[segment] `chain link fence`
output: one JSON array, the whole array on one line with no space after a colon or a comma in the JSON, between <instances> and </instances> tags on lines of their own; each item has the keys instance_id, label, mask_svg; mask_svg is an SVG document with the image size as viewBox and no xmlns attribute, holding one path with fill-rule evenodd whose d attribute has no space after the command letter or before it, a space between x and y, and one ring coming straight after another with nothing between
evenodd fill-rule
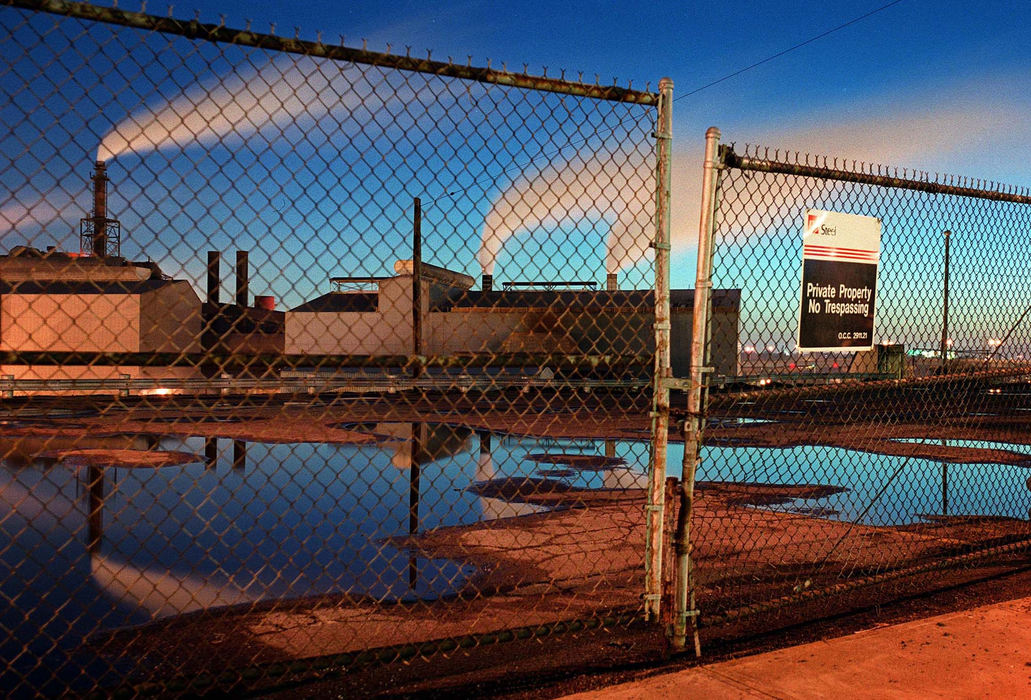
<instances>
[{"instance_id":1,"label":"chain link fence","mask_svg":"<svg viewBox=\"0 0 1031 700\"><path fill-rule=\"evenodd\" d=\"M914 591L931 590L973 575L975 565L1005 566L1026 561L1031 538L1031 441L1027 438L1031 401L1031 293L1024 282L1031 257L1031 195L996 184L748 146L723 145L714 159L716 177L712 224L712 285L740 290L739 334L728 349L738 360L736 377L710 380L699 457L691 534L699 606L707 626L731 622L767 628L858 604L880 604ZM726 336L713 335L708 351L716 353ZM698 443L688 432L688 451Z\"/></svg>"},{"instance_id":2,"label":"chain link fence","mask_svg":"<svg viewBox=\"0 0 1031 700\"><path fill-rule=\"evenodd\" d=\"M7 246L0 258L0 497L3 688L13 696L128 690L189 693L263 687L293 673L423 656L505 639L596 628L642 618L657 310L668 304L674 345L685 347L694 294L657 285L652 247L657 225L657 93L447 62L296 39L71 2L23 0L0 8L2 111L0 218ZM673 353L673 369L683 371L687 355Z\"/></svg>"}]
</instances>

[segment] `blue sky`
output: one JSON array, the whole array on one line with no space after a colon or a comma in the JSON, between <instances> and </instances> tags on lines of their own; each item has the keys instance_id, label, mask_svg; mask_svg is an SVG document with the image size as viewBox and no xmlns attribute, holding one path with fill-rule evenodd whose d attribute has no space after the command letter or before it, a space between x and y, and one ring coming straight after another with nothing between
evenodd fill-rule
<instances>
[{"instance_id":1,"label":"blue sky","mask_svg":"<svg viewBox=\"0 0 1031 700\"><path fill-rule=\"evenodd\" d=\"M215 21L222 12L230 24L250 17L257 29L276 21L278 34L292 34L295 26L308 38L321 29L326 40L343 34L351 46L366 38L371 49L400 51L409 45L418 56L431 49L435 58L465 61L470 54L474 65L506 63L511 68L529 64L530 72L565 70L641 86L665 76L673 77L679 96L887 4L886 0L855 2L744 2L698 3L664 2L455 2L342 3L323 0L254 3L226 0L197 4L204 20ZM735 138L770 139L807 128L821 128L853 118L872 119L888 113L913 118L949 107L974 111L1012 102L1026 107L1027 67L1031 46L1026 37L1031 11L1023 2L903 1L815 42L711 88L677 101L674 124L680 144L698 138L713 123ZM978 158L972 174L992 178L1022 175L1013 166L1025 158ZM951 163L936 149L925 158L915 153L909 166L931 168ZM981 143L979 134L950 144L957 154ZM1007 143L1006 134L994 133L992 142ZM970 160L955 162L969 172Z\"/></svg>"},{"instance_id":2,"label":"blue sky","mask_svg":"<svg viewBox=\"0 0 1031 700\"><path fill-rule=\"evenodd\" d=\"M174 8L175 17L190 18L196 6L201 21L243 27L248 19L259 32L276 22L276 33L334 41L344 34L349 45L420 54L518 70L526 63L531 74L600 75L602 82L643 87L667 75L675 81L674 287L692 287L700 150L706 127L719 125L726 141L749 142L1025 185L1031 183L1031 127L1025 116L1031 106L1031 44L1025 37L1030 11L1018 3L904 0L849 26L709 88L694 90L888 4L885 0L866 2L727 2L711 4L579 2L345 3L316 0L301 2L198 1ZM330 223L335 212L320 211L320 202L277 214L282 202L304 202L317 178L306 168L319 157L317 143L301 153L272 142L264 154L251 153L233 168L223 164L240 149L222 141L204 158L185 147L180 158L119 157L111 167L125 197L141 202L132 181L145 171L170 188L186 184L193 208L170 214L170 202L155 201L152 210L166 209L163 221L134 221L132 211L117 211L129 236L144 223L162 243L145 251L200 279L202 254L186 256L165 229L191 229L223 248L260 245L261 228L271 223L298 233L284 245L292 259L263 270L260 251L251 260L276 295L299 301L313 291L307 286L289 288L302 272L323 281L333 274L381 274L388 270L359 268L382 251L363 250L350 269L342 270L307 247L312 235L303 230L313 219ZM107 120L125 120L116 108L90 114L91 85L76 85L74 76L40 103L80 89L89 97L18 120L18 140L2 149L20 158L19 144L31 143L31 152L46 144L59 157L5 170L4 183L13 190L24 173L41 182L52 177L60 193L75 203L75 225L85 193L84 177L71 184L61 167L82 176L91 164L92 142L109 129ZM137 68L123 56L118 72L77 45L62 60L98 69L124 106L203 88L206 76L176 69L173 59L166 75L155 76L153 67ZM455 226L458 236L474 237L484 218L480 210L427 210L429 236ZM245 194L233 191L265 159L270 177L253 187L279 186L265 211L249 212ZM231 50L203 66L215 79L238 70ZM453 252L472 275L477 268L474 243ZM190 174L207 172L227 196L191 184ZM576 234L584 251L605 235L589 225ZM219 226L229 216L253 224L243 237ZM581 252L579 257L593 269L605 266L597 252ZM497 194L482 190L470 194L468 206ZM391 225L400 225L406 212L399 207L389 213ZM356 200L383 206L373 194L358 192ZM566 274L546 263L537 265L547 274ZM556 258L552 241L540 244ZM12 74L4 74L5 87L14 86ZM85 119L82 131L71 124L77 118ZM57 138L47 130L68 130Z\"/></svg>"}]
</instances>

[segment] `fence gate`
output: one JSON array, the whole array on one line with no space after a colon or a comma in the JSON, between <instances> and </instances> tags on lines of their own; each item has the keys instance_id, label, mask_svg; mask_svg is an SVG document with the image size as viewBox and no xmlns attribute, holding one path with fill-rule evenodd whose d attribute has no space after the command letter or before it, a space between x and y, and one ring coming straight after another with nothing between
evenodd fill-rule
<instances>
[{"instance_id":1,"label":"fence gate","mask_svg":"<svg viewBox=\"0 0 1031 700\"><path fill-rule=\"evenodd\" d=\"M682 360L668 352L693 310L691 291L668 291L669 84L654 92L412 55L350 48L334 37L298 38L59 0L14 0L0 9L2 111L0 215L6 249L0 251L0 622L4 688L10 695L265 690L380 663L474 650L499 641L614 630L656 614L659 590L659 562L669 376Z\"/></svg>"},{"instance_id":2,"label":"fence gate","mask_svg":"<svg viewBox=\"0 0 1031 700\"><path fill-rule=\"evenodd\" d=\"M858 605L870 605L972 578L981 567L1027 562L1031 497L1031 318L1031 197L1027 192L991 183L752 147L709 148L715 176L713 205L702 229L711 236L711 285L741 292L736 336L713 332L708 352L717 354L730 337L738 364L736 375L711 379L699 456L691 535L696 568L696 591L706 627L730 622L768 628Z\"/></svg>"}]
</instances>

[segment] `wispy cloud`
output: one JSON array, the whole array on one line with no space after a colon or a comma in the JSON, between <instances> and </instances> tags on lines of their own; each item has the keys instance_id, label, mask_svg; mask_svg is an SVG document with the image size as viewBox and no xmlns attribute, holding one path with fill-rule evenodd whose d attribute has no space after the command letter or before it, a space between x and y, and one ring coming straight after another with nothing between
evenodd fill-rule
<instances>
[{"instance_id":1,"label":"wispy cloud","mask_svg":"<svg viewBox=\"0 0 1031 700\"><path fill-rule=\"evenodd\" d=\"M873 103L854 104L822 109L815 116L806 114L791 122L751 126L723 134L724 142L761 144L785 152L826 156L843 167L861 166L865 163L906 170L910 177L919 172L960 174L977 177L968 164L993 149L1001 153L1007 148L1002 143L1031 143L1031 122L1025 118L1028 106L1011 93L991 90L996 81L974 84L965 81L937 91L913 94L903 99L886 99ZM700 131L694 147L684 146L676 152L673 173L673 242L676 250L693 252L698 232L703 142ZM799 214L794 197L753 187L751 191L737 193L750 198L767 223Z\"/></svg>"}]
</instances>

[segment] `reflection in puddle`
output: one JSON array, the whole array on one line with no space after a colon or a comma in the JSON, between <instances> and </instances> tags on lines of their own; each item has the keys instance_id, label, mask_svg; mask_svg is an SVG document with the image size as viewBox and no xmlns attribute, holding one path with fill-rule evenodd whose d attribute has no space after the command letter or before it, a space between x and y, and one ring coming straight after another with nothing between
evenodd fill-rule
<instances>
[{"instance_id":1,"label":"reflection in puddle","mask_svg":"<svg viewBox=\"0 0 1031 700\"><path fill-rule=\"evenodd\" d=\"M777 448L706 444L703 448L698 481L732 482L739 484L818 484L842 487L844 491L816 499L793 499L785 503L765 506L769 509L870 525L893 526L924 522L926 515L983 515L1027 519L1031 493L1025 486L1027 467L995 463L944 464L938 460L850 451L843 448L820 446L797 446ZM988 449L1008 449L1016 445L983 441L946 441L951 446L964 446ZM675 464L682 456L683 445L670 443L668 461ZM927 444L940 445L942 440L928 440Z\"/></svg>"},{"instance_id":2,"label":"reflection in puddle","mask_svg":"<svg viewBox=\"0 0 1031 700\"><path fill-rule=\"evenodd\" d=\"M491 434L485 431L479 431L476 436L480 439L473 484L467 488L468 492L480 496L481 512L485 521L527 515L544 511L547 507L531 504L516 495L495 487L498 482L492 451Z\"/></svg>"},{"instance_id":3,"label":"reflection in puddle","mask_svg":"<svg viewBox=\"0 0 1031 700\"><path fill-rule=\"evenodd\" d=\"M625 468L627 463L623 458L613 456L590 454L535 453L527 454L527 459L536 463L554 464L577 470L605 471L617 468Z\"/></svg>"},{"instance_id":4,"label":"reflection in puddle","mask_svg":"<svg viewBox=\"0 0 1031 700\"><path fill-rule=\"evenodd\" d=\"M0 625L17 632L0 641L0 653L11 659L42 630L57 641L54 663L95 632L209 608L316 595L345 594L377 600L431 600L461 592L477 568L461 562L429 558L404 545L404 538L436 529L541 513L557 505L530 502L521 496L532 479L537 493L557 490L639 489L644 482L645 442L517 438L448 425L419 423L374 423L348 426L386 439L369 444L259 443L230 437L115 435L74 439L42 437L0 439L0 534L7 545L0 553L0 564L17 575L0 577L1 595L20 604L0 611ZM132 468L97 462L75 467L41 458L44 453L73 448L185 452L198 456L196 462L157 469ZM529 455L553 453L567 457L536 462ZM542 466L554 466L552 475L535 473Z\"/></svg>"},{"instance_id":5,"label":"reflection in puddle","mask_svg":"<svg viewBox=\"0 0 1031 700\"><path fill-rule=\"evenodd\" d=\"M15 632L0 640L0 655L14 659L43 630L58 643L52 652L56 665L90 633L199 609L324 594L344 594L386 601L432 600L460 592L477 570L461 562L421 557L401 542L430 530L531 515L569 504L561 495L610 490L640 491L646 487L647 442L623 440L549 439L498 434L436 423L354 423L347 428L385 438L370 444L266 443L215 437L161 438L128 435L87 438L110 448L178 450L204 456L204 462L159 469L133 469L99 465L73 469L40 459L40 454L66 444L55 438L0 439L4 460L0 465L0 564L15 575L0 577L1 595L19 604L0 609L0 625ZM883 525L918 523L924 513L1025 517L1030 500L1026 470L1008 465L950 465L947 471L936 461L818 447L760 448L723 444L704 447L698 480L754 484L818 484L843 486L842 493L763 506L793 514ZM949 441L958 446L1011 449L1006 443ZM681 463L683 445L669 444L668 465Z\"/></svg>"},{"instance_id":6,"label":"reflection in puddle","mask_svg":"<svg viewBox=\"0 0 1031 700\"><path fill-rule=\"evenodd\" d=\"M252 602L258 598L222 576L215 574L201 576L193 574L178 574L166 569L142 569L120 560L97 554L90 557L90 574L94 583L114 600L124 605L128 603L148 612L154 619L209 608ZM261 590L256 581L252 581L250 588Z\"/></svg>"},{"instance_id":7,"label":"reflection in puddle","mask_svg":"<svg viewBox=\"0 0 1031 700\"><path fill-rule=\"evenodd\" d=\"M765 419L742 417L710 417L706 422L706 426L710 428L716 428L735 427L749 425L769 424L776 422L769 419Z\"/></svg>"},{"instance_id":8,"label":"reflection in puddle","mask_svg":"<svg viewBox=\"0 0 1031 700\"><path fill-rule=\"evenodd\" d=\"M578 472L570 469L540 469L535 473L543 477L562 478L574 477Z\"/></svg>"}]
</instances>

